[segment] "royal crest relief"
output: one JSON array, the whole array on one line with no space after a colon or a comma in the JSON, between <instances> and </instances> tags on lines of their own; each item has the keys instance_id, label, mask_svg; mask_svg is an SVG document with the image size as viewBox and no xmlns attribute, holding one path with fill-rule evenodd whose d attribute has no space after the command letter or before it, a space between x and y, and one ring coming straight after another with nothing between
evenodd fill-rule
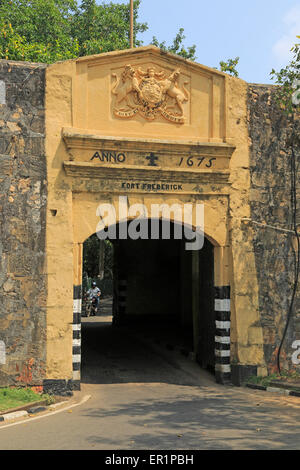
<instances>
[{"instance_id":1,"label":"royal crest relief","mask_svg":"<svg viewBox=\"0 0 300 470\"><path fill-rule=\"evenodd\" d=\"M184 103L189 101L190 96L186 86L189 82L184 82L181 88L178 83L181 73L179 69L175 70L169 75L162 71L158 72L151 66L145 72L139 68L137 70L128 63L119 77L115 74L112 75L116 82L113 85L112 92L115 96L114 109L115 116L122 118L131 118L138 114L149 120L153 120L159 115L163 116L167 120L177 124L184 124L186 119L184 112Z\"/></svg>"}]
</instances>

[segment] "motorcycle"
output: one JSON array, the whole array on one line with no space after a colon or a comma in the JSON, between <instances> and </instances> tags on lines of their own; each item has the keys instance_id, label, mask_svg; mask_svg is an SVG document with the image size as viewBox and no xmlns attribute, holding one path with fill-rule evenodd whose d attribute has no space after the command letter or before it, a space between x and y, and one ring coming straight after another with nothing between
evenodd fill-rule
<instances>
[{"instance_id":1,"label":"motorcycle","mask_svg":"<svg viewBox=\"0 0 300 470\"><path fill-rule=\"evenodd\" d=\"M86 307L85 312L86 310L86 317L95 316L96 316L97 310L97 300L95 297L91 297L93 298L87 300Z\"/></svg>"}]
</instances>

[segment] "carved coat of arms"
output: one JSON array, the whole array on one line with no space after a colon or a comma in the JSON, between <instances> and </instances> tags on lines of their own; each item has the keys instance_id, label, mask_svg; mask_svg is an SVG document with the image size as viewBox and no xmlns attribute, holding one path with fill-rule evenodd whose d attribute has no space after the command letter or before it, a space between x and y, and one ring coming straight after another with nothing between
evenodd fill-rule
<instances>
[{"instance_id":1,"label":"carved coat of arms","mask_svg":"<svg viewBox=\"0 0 300 470\"><path fill-rule=\"evenodd\" d=\"M175 70L169 75L162 71L158 73L153 67L149 67L146 72L139 69L135 70L131 65L126 65L120 77L114 74L115 82L111 91L115 96L114 109L114 113L117 117L124 118L130 118L134 116L138 113L148 120L154 120L158 115L162 115L166 119L174 123L181 124L185 123L184 108L183 104L189 100L189 93L185 86L189 82L185 82L180 89L178 82L181 73L179 69Z\"/></svg>"}]
</instances>

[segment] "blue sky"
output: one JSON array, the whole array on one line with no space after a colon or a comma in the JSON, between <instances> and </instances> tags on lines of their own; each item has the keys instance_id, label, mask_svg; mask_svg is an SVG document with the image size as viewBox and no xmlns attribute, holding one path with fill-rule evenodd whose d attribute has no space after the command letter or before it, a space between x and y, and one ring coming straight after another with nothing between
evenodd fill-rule
<instances>
[{"instance_id":1,"label":"blue sky","mask_svg":"<svg viewBox=\"0 0 300 470\"><path fill-rule=\"evenodd\" d=\"M209 1L199 0L141 0L139 20L148 23L149 30L139 37L147 46L155 35L160 42L165 41L169 45L173 40L180 27L184 27L185 46L196 45L197 62L212 67L219 67L219 61L240 56L238 67L239 77L249 82L256 83L272 83L269 74L272 69L278 70L287 64L291 58L290 48L297 40L295 35L300 35L300 0L213 0ZM129 0L115 0L119 3L129 3ZM108 0L103 1L108 4Z\"/></svg>"}]
</instances>

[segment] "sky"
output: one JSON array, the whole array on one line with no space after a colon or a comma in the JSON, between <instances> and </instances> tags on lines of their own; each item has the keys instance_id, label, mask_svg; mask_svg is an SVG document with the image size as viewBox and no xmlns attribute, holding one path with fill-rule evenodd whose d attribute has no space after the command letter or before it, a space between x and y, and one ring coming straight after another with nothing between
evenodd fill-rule
<instances>
[{"instance_id":1,"label":"sky","mask_svg":"<svg viewBox=\"0 0 300 470\"><path fill-rule=\"evenodd\" d=\"M143 41L143 45L149 45L154 35L161 42L166 41L167 46L171 44L181 26L186 37L184 43L186 47L196 44L196 61L209 67L219 67L219 61L240 57L238 67L239 77L250 83L273 83L270 77L270 73L273 68L277 71L288 64L292 57L290 49L299 40L295 37L300 34L300 0L205 0L141 0L141 5L139 11L139 21L148 23L149 29L138 38ZM129 3L129 0L114 0L118 3ZM109 3L108 0L99 1L96 3Z\"/></svg>"}]
</instances>

